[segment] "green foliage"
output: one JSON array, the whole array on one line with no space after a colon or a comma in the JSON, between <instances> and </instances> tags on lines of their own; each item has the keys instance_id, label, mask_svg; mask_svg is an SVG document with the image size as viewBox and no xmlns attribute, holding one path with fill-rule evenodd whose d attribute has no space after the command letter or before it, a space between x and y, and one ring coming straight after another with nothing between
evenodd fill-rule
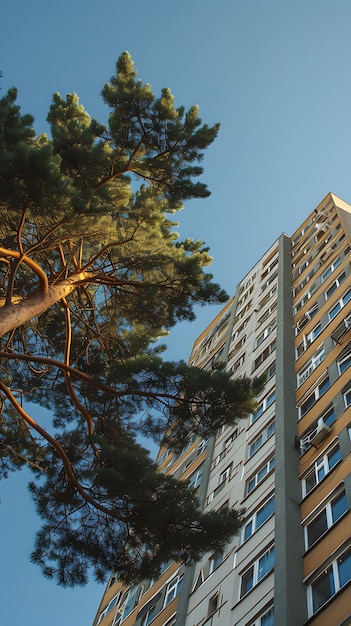
<instances>
[{"instance_id":1,"label":"green foliage","mask_svg":"<svg viewBox=\"0 0 351 626\"><path fill-rule=\"evenodd\" d=\"M233 380L223 371L207 372L179 363L164 362L160 357L163 348L158 342L179 320L194 319L193 305L226 302L227 296L206 270L211 261L208 249L201 241L179 240L173 216L188 199L208 196L207 186L197 180L203 171L200 165L204 151L217 136L218 126L202 125L196 106L187 111L175 105L170 89L164 89L158 98L138 79L128 52L117 61L116 74L103 89L102 96L110 111L108 126L91 119L75 94L55 95L48 115L52 137L35 135L32 116L21 115L13 88L0 101L0 389L1 411L0 467L3 475L28 463L35 476L30 489L44 524L37 537L33 559L41 564L45 574L65 585L84 584L92 566L95 576L101 580L112 567L125 580L155 575L164 560L192 561L207 550L221 547L240 526L240 512L201 514L196 495L188 486L160 473L136 439L143 433L159 442L180 451L192 431L208 439L224 424L232 424L252 410L263 380ZM53 423L39 424L23 408L31 401L51 410Z\"/></svg>"}]
</instances>

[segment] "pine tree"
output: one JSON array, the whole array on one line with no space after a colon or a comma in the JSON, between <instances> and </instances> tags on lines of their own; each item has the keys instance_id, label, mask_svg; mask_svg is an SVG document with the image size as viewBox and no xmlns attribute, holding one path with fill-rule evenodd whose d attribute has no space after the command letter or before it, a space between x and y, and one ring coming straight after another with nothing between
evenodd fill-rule
<instances>
[{"instance_id":1,"label":"pine tree","mask_svg":"<svg viewBox=\"0 0 351 626\"><path fill-rule=\"evenodd\" d=\"M44 521L36 540L32 559L41 564L44 573L65 585L85 584L91 566L99 580L112 568L125 580L154 575L163 561L170 559L193 561L207 550L222 546L240 526L240 511L200 514L196 495L186 484L160 474L137 439L141 433L176 449L181 449L191 431L210 438L223 424L231 424L252 410L263 380L231 380L224 371L207 372L178 363L162 361L159 341L179 320L194 319L193 305L226 302L227 296L206 270L212 259L202 241L179 240L173 216L188 199L206 197L210 193L201 181L203 151L214 141L219 128L202 125L197 108L175 108L172 92L165 88L158 99L137 77L129 53L123 53L116 64L116 74L101 92L110 112L108 127L91 119L75 94L55 95L48 116L52 136L36 135L31 115L21 115L14 87L0 101L0 294L1 426L0 465L3 476L27 463L35 475L30 487L38 511ZM49 408L53 415L53 425L42 427L27 410L28 401Z\"/></svg>"}]
</instances>

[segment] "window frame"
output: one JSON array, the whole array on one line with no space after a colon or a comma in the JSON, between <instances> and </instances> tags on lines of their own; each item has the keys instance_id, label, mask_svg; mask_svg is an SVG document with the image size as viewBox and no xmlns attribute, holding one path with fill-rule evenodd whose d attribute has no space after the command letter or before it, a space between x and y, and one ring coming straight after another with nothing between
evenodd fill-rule
<instances>
[{"instance_id":1,"label":"window frame","mask_svg":"<svg viewBox=\"0 0 351 626\"><path fill-rule=\"evenodd\" d=\"M249 496L268 475L274 470L275 466L275 457L273 453L256 471L256 472L249 477L246 482L245 491L245 495Z\"/></svg>"},{"instance_id":2,"label":"window frame","mask_svg":"<svg viewBox=\"0 0 351 626\"><path fill-rule=\"evenodd\" d=\"M239 598L240 600L248 594L253 589L257 586L257 584L267 576L274 570L274 544L271 544L268 548L263 551L240 575ZM268 556L268 567L263 563ZM246 576L245 590L243 590L243 584ZM249 588L246 587L250 584Z\"/></svg>"},{"instance_id":3,"label":"window frame","mask_svg":"<svg viewBox=\"0 0 351 626\"><path fill-rule=\"evenodd\" d=\"M330 387L330 381L328 373L319 384L315 386L315 388L308 395L298 408L299 420L303 418L310 410L322 395L324 395ZM309 402L313 396L313 401L311 405ZM327 386L324 390L324 384L327 384ZM306 410L302 409L307 405Z\"/></svg>"},{"instance_id":4,"label":"window frame","mask_svg":"<svg viewBox=\"0 0 351 626\"><path fill-rule=\"evenodd\" d=\"M312 617L314 615L324 606L344 587L351 581L351 545L349 545L332 560L326 563L313 578L311 578L307 585L307 599L308 617ZM319 604L315 604L315 600L313 594L313 586L316 586L316 583L321 582L323 578L329 578L326 583L329 583L330 591L330 595ZM347 580L341 582L340 570L339 565L346 562L347 562L350 571ZM345 562L345 555L347 560Z\"/></svg>"},{"instance_id":5,"label":"window frame","mask_svg":"<svg viewBox=\"0 0 351 626\"><path fill-rule=\"evenodd\" d=\"M302 493L303 497L308 496L314 489L327 476L328 476L333 469L342 460L340 446L337 438L329 448L315 460L305 473L302 479ZM308 480L313 477L314 476L315 480L314 484L309 487ZM334 462L334 456L336 452L339 456ZM329 463L333 460L332 464Z\"/></svg>"},{"instance_id":6,"label":"window frame","mask_svg":"<svg viewBox=\"0 0 351 626\"><path fill-rule=\"evenodd\" d=\"M259 403L257 407L250 417L250 425L254 424L263 414L268 408L274 404L275 400L275 387L273 387Z\"/></svg>"},{"instance_id":7,"label":"window frame","mask_svg":"<svg viewBox=\"0 0 351 626\"><path fill-rule=\"evenodd\" d=\"M265 524L265 522L273 516L275 512L275 495L273 492L265 501L247 520L242 530L242 543L244 543L250 539L255 532ZM262 521L258 522L258 516L266 509L268 509L268 514ZM273 503L273 510L270 509Z\"/></svg>"},{"instance_id":8,"label":"window frame","mask_svg":"<svg viewBox=\"0 0 351 626\"><path fill-rule=\"evenodd\" d=\"M275 431L275 419L272 419L265 427L248 445L248 458L252 458L257 451L267 442L270 437L274 435ZM260 444L255 443L260 440ZM252 446L254 446L254 450L252 450Z\"/></svg>"},{"instance_id":9,"label":"window frame","mask_svg":"<svg viewBox=\"0 0 351 626\"><path fill-rule=\"evenodd\" d=\"M324 359L326 355L324 344L323 342L317 349L313 355L301 369L297 374L297 387L300 387L309 377L318 366Z\"/></svg>"},{"instance_id":10,"label":"window frame","mask_svg":"<svg viewBox=\"0 0 351 626\"><path fill-rule=\"evenodd\" d=\"M334 319L337 315L345 306L351 299L351 288L349 288L343 295L333 306L328 312L328 320L330 321ZM334 310L337 309L336 313Z\"/></svg>"},{"instance_id":11,"label":"window frame","mask_svg":"<svg viewBox=\"0 0 351 626\"><path fill-rule=\"evenodd\" d=\"M177 573L171 579L167 584L163 604L163 608L169 605L174 599L178 595L182 585L184 575ZM169 600L168 598L171 594L172 596Z\"/></svg>"},{"instance_id":12,"label":"window frame","mask_svg":"<svg viewBox=\"0 0 351 626\"><path fill-rule=\"evenodd\" d=\"M310 549L346 514L349 509L345 488L343 487L342 489L338 488L336 492L335 489L327 501L322 508L318 507L303 523L304 529L304 537L305 549L306 551ZM321 517L324 512L325 516L325 529L320 532L315 538L310 540L309 535L309 528L311 531L311 526ZM345 500L346 506L336 518L334 512L333 505L335 506L336 502L342 498L343 496Z\"/></svg>"}]
</instances>

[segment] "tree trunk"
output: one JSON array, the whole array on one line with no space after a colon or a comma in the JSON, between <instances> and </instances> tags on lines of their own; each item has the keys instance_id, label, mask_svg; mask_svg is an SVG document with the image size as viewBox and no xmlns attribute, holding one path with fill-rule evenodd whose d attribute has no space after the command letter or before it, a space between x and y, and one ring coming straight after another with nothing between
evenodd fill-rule
<instances>
[{"instance_id":1,"label":"tree trunk","mask_svg":"<svg viewBox=\"0 0 351 626\"><path fill-rule=\"evenodd\" d=\"M87 282L89 278L93 279L94 274L86 272L82 272L73 275L66 279L49 286L48 294L45 294L41 291L37 291L21 301L20 303L0 307L0 337L24 324L34 317L38 316L48 310L51 306L67 296L83 282Z\"/></svg>"}]
</instances>

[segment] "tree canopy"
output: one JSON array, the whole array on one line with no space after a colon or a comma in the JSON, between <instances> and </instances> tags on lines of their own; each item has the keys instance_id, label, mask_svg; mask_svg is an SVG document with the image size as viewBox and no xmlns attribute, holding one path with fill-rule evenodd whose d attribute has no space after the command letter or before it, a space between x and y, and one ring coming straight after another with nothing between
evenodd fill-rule
<instances>
[{"instance_id":1,"label":"tree canopy","mask_svg":"<svg viewBox=\"0 0 351 626\"><path fill-rule=\"evenodd\" d=\"M193 304L224 303L228 297L206 270L211 261L207 247L201 241L179 240L173 215L189 200L210 195L205 184L199 181L204 150L215 140L219 127L202 124L197 106L176 109L171 91L164 88L158 98L137 77L130 55L124 52L117 61L115 74L101 92L110 113L107 126L91 119L75 94L55 95L48 115L52 135L35 135L32 115L21 115L15 87L0 99L0 406L1 413L0 466L2 477L26 464L34 474L30 489L43 523L37 535L32 558L42 566L44 574L64 585L85 584L90 570L100 580L113 568L123 580L154 576L164 560L192 561L209 549L221 547L240 527L240 511L201 514L195 492L185 483L160 473L140 443L140 435L152 436L158 443L181 450L192 431L207 439L224 424L231 424L251 411L264 381L247 379L232 380L222 369L210 373L181 363L164 362L159 341L178 321L194 319ZM41 423L32 416L35 404L48 408L54 418Z\"/></svg>"}]
</instances>

